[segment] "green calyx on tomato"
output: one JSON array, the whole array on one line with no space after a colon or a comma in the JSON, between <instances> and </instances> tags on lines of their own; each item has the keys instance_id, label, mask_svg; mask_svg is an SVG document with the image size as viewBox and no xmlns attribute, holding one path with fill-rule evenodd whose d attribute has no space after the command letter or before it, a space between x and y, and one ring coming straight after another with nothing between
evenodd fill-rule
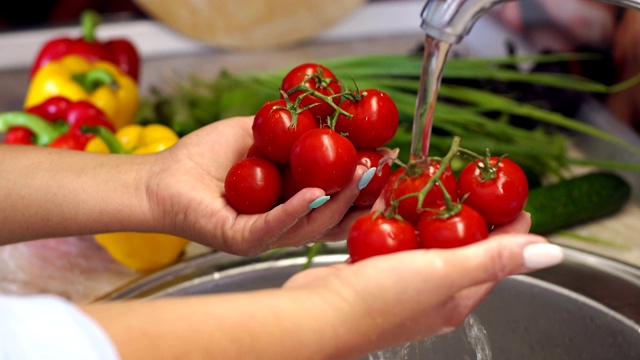
<instances>
[{"instance_id":1,"label":"green calyx on tomato","mask_svg":"<svg viewBox=\"0 0 640 360\"><path fill-rule=\"evenodd\" d=\"M281 99L284 100L284 105L278 104L278 101L271 102L273 105L270 111L274 111L279 109L284 110L289 112L291 116L290 125L291 127L296 128L298 120L298 115L302 112L311 108L318 105L317 103L311 104L305 107L301 107L301 103L304 97L302 96L295 98L293 103L287 94L284 91L280 90L281 95Z\"/></svg>"},{"instance_id":2,"label":"green calyx on tomato","mask_svg":"<svg viewBox=\"0 0 640 360\"><path fill-rule=\"evenodd\" d=\"M327 68L322 65L314 63L304 63L290 70L283 79L281 86L281 90L290 98L294 99L301 98L301 105L304 107L314 106L309 108L319 123L327 122L327 119L335 117L335 113L339 112L346 116L351 116L339 108L339 104L344 93L340 82L334 74Z\"/></svg>"},{"instance_id":3,"label":"green calyx on tomato","mask_svg":"<svg viewBox=\"0 0 640 360\"><path fill-rule=\"evenodd\" d=\"M472 158L472 163L477 167L479 179L482 181L488 181L496 178L497 174L496 172L500 162L507 156L506 154L499 157L492 157L488 148L485 156L481 156L471 151L464 149L460 150ZM492 165L491 160L492 159L494 160Z\"/></svg>"}]
</instances>

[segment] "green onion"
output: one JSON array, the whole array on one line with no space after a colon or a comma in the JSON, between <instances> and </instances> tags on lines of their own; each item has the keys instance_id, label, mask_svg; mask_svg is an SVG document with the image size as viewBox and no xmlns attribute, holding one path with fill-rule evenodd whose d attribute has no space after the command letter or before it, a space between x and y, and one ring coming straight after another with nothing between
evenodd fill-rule
<instances>
[{"instance_id":1,"label":"green onion","mask_svg":"<svg viewBox=\"0 0 640 360\"><path fill-rule=\"evenodd\" d=\"M550 175L561 176L568 165L591 166L613 169L640 170L640 166L633 164L569 158L567 148L568 133L581 133L613 143L633 153L640 154L640 149L605 131L534 104L518 102L507 95L500 95L484 89L450 84L446 80L486 80L522 83L599 94L619 91L639 82L640 74L618 84L607 85L586 78L568 74L529 72L520 69L535 63L566 61L587 61L597 59L593 54L572 53L568 54L545 54L530 56L508 56L500 58L450 58L445 67L437 104L429 152L431 156L446 153L453 135L461 137L464 147L483 154L489 148L494 155L508 154L512 159L541 176ZM171 126L178 134L183 135L216 120L234 116L253 115L267 101L278 98L281 80L289 69L282 69L277 71L235 74L224 71L214 78L206 79L194 77L174 82L168 90L153 88L143 100L138 116L138 123L160 122ZM331 69L347 88L356 88L351 79L361 88L375 88L387 92L397 104L401 118L401 126L389 146L401 148L400 160L407 160L411 139L411 130L422 63L421 55L375 55L329 59L320 62ZM534 129L524 128L515 123L514 117L523 117L535 121ZM486 113L500 115L490 117Z\"/></svg>"}]
</instances>

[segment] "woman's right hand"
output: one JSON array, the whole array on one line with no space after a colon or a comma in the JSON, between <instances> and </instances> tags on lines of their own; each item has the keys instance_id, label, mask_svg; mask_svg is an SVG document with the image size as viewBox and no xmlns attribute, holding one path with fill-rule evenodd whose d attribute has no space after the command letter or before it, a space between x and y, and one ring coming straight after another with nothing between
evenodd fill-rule
<instances>
[{"instance_id":1,"label":"woman's right hand","mask_svg":"<svg viewBox=\"0 0 640 360\"><path fill-rule=\"evenodd\" d=\"M251 126L253 117L240 117L218 121L185 136L176 145L157 155L157 160L147 185L151 216L155 221L155 231L171 233L212 247L218 250L241 255L253 255L275 247L294 246L313 241L327 241L344 239L351 224L358 216L368 212L369 208L353 209L351 205L359 193L358 182L367 169L359 165L350 183L342 190L331 195L331 199L319 208L309 207L313 201L326 195L321 188L304 188L285 203L264 214L248 215L237 213L228 203L224 195L224 183L227 172L235 162L244 157L253 141Z\"/></svg>"}]
</instances>

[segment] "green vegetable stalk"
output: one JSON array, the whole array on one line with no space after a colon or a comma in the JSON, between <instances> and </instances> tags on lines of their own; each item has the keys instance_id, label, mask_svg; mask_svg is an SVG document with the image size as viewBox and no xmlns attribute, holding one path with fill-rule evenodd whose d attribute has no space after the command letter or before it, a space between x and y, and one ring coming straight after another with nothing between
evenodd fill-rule
<instances>
[{"instance_id":1,"label":"green vegetable stalk","mask_svg":"<svg viewBox=\"0 0 640 360\"><path fill-rule=\"evenodd\" d=\"M446 65L435 111L434 127L429 152L434 155L442 155L448 150L452 136L462 137L462 147L483 154L488 147L494 155L508 154L511 159L538 176L554 175L560 178L569 164L589 165L601 168L621 168L640 170L640 164L621 164L571 159L567 151L567 131L583 133L609 141L638 154L640 150L612 135L554 111L550 111L537 104L520 102L507 95L476 87L456 84L459 80L483 80L510 83L523 83L590 93L607 93L624 89L640 80L640 75L619 84L610 86L570 74L520 71L515 65L527 62L589 61L594 56L587 54L552 54L544 55L487 59L469 58L450 58ZM138 116L138 123L159 122L171 126L180 136L214 121L232 116L253 115L267 101L276 99L282 79L289 69L280 71L237 74L222 72L214 79L191 78L176 82L172 89L164 91L154 88L143 101ZM352 78L359 88L376 88L389 94L397 104L401 119L401 125L389 147L400 147L400 160L407 160L411 138L411 128L423 57L412 55L380 55L331 59L320 62L332 70L345 87L353 88ZM532 119L534 126L523 126L518 119Z\"/></svg>"}]
</instances>

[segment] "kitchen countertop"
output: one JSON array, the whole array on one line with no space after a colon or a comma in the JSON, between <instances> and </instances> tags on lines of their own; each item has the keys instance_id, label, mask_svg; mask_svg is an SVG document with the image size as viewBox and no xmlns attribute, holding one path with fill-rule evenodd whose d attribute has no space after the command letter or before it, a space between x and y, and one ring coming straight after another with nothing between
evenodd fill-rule
<instances>
[{"instance_id":1,"label":"kitchen countertop","mask_svg":"<svg viewBox=\"0 0 640 360\"><path fill-rule=\"evenodd\" d=\"M104 250L89 237L77 238L49 239L0 247L0 292L21 294L44 293L55 293L81 303L92 301L98 297L145 275L125 268L112 260ZM178 54L150 54L143 59L141 87L143 94L151 85L162 86L174 79L192 75L212 77L224 69L233 72L279 69L307 61L339 56L382 53L407 53L413 50L424 40L416 22L416 30L402 31L390 31L386 34L344 39L330 36L282 49L253 52L228 52L207 48L197 44ZM640 215L640 207L635 200L618 215L575 228L575 232L617 243L621 246L604 245L579 241L566 236L555 235L551 237L554 242L600 254L640 267L640 223L636 221ZM25 68L11 68L0 72L0 91L3 95L0 100L0 107L3 111L19 109L28 84L28 74ZM466 48L473 41L475 49L489 51L483 42L482 30L496 25L487 20L479 22L467 41L459 46L458 51L477 53ZM194 244L188 248L187 256L198 254L209 249ZM418 7L417 2L407 1L410 6Z\"/></svg>"}]
</instances>

